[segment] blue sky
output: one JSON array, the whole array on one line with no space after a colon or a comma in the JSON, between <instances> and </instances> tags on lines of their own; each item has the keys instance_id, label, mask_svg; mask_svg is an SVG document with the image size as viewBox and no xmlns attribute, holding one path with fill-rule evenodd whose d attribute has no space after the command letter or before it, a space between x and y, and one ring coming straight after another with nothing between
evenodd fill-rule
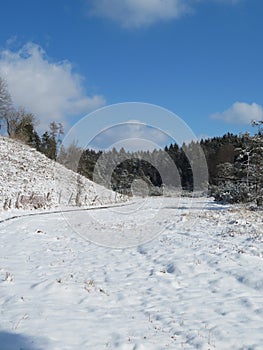
<instances>
[{"instance_id":1,"label":"blue sky","mask_svg":"<svg viewBox=\"0 0 263 350\"><path fill-rule=\"evenodd\" d=\"M263 25L262 21L263 4L261 0L60 0L53 1L49 0L10 0L1 3L0 24L1 28L0 45L0 73L7 81L15 104L23 105L40 119L40 127L45 128L51 120L63 122L67 129L88 113L97 108L121 102L142 102L155 104L172 111L182 118L198 137L220 135L229 131L235 133L250 130L249 119L263 119L263 50L262 41Z\"/></svg>"}]
</instances>

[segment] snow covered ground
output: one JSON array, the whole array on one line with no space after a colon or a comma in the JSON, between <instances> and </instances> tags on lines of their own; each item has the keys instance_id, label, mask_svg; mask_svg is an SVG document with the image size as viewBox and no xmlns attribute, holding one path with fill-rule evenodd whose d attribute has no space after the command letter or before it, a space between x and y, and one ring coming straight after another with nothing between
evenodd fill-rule
<instances>
[{"instance_id":1,"label":"snow covered ground","mask_svg":"<svg viewBox=\"0 0 263 350\"><path fill-rule=\"evenodd\" d=\"M207 198L150 198L140 199L127 206L89 211L79 211L24 217L0 223L0 301L1 305L0 326L0 350L27 350L118 349L126 350L201 349L228 349L257 350L262 349L263 333L262 213L247 211L237 206L231 207L217 205Z\"/></svg>"}]
</instances>

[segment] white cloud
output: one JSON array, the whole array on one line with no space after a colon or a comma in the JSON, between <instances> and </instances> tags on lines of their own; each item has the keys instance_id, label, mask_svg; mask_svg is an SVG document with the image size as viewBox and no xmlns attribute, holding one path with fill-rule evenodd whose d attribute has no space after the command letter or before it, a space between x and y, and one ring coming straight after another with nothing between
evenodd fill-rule
<instances>
[{"instance_id":1,"label":"white cloud","mask_svg":"<svg viewBox=\"0 0 263 350\"><path fill-rule=\"evenodd\" d=\"M107 18L119 22L124 28L138 28L144 26L148 26L156 22L170 20L178 18L182 15L190 11L189 0L181 1L183 0L107 0L90 0L91 8L91 13L94 15Z\"/></svg>"},{"instance_id":2,"label":"white cloud","mask_svg":"<svg viewBox=\"0 0 263 350\"><path fill-rule=\"evenodd\" d=\"M40 121L40 128L44 128L48 125L50 121L66 122L67 117L83 114L102 106L105 104L105 99L99 95L87 96L83 84L84 78L73 72L71 63L67 61L53 62L48 58L45 52L39 45L32 43L28 43L16 52L8 49L0 52L0 75L7 80L9 90L15 105L24 107L29 111L35 114Z\"/></svg>"},{"instance_id":3,"label":"white cloud","mask_svg":"<svg viewBox=\"0 0 263 350\"><path fill-rule=\"evenodd\" d=\"M99 0L87 0L90 7L90 14L100 17L104 17L117 22L124 28L139 28L145 26L149 26L157 22L166 21L177 19L186 14L191 13L195 4L202 2L207 2L212 0ZM235 4L243 0L213 0L215 2L229 4Z\"/></svg>"},{"instance_id":4,"label":"white cloud","mask_svg":"<svg viewBox=\"0 0 263 350\"><path fill-rule=\"evenodd\" d=\"M91 147L98 149L105 149L115 147L119 149L123 147L130 150L143 150L152 149L150 150L161 148L169 142L172 143L171 139L168 134L163 131L159 129L135 120L133 120L120 124L115 125L105 129L96 136L92 141Z\"/></svg>"},{"instance_id":5,"label":"white cloud","mask_svg":"<svg viewBox=\"0 0 263 350\"><path fill-rule=\"evenodd\" d=\"M243 102L235 102L232 106L223 112L219 113L212 114L211 117L213 119L217 119L222 120L228 123L239 124L250 124L251 120L262 120L263 118L263 107L255 103L250 104Z\"/></svg>"}]
</instances>

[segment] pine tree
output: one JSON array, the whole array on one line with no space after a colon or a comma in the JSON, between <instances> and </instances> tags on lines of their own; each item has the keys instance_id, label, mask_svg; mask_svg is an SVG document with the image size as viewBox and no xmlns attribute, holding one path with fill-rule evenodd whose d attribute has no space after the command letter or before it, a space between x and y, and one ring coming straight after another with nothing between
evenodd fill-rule
<instances>
[{"instance_id":1,"label":"pine tree","mask_svg":"<svg viewBox=\"0 0 263 350\"><path fill-rule=\"evenodd\" d=\"M251 146L248 150L248 158L249 166L248 164L249 179L252 184L252 188L255 200L258 206L261 206L263 203L263 134L262 130L263 126L263 121L252 121L252 126L258 129L256 134L252 138Z\"/></svg>"},{"instance_id":2,"label":"pine tree","mask_svg":"<svg viewBox=\"0 0 263 350\"><path fill-rule=\"evenodd\" d=\"M57 148L56 141L50 135L48 131L47 131L42 135L41 142L40 151L44 154L49 158L53 160L57 159L56 158L56 152Z\"/></svg>"}]
</instances>

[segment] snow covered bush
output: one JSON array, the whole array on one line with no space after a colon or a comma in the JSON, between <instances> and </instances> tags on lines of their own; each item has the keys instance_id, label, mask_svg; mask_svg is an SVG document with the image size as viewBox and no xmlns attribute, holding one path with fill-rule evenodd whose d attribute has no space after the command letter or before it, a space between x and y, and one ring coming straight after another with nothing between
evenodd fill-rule
<instances>
[{"instance_id":1,"label":"snow covered bush","mask_svg":"<svg viewBox=\"0 0 263 350\"><path fill-rule=\"evenodd\" d=\"M253 197L245 183L234 183L229 182L216 186L211 186L210 188L209 195L213 197L214 197L215 201L222 203L227 203L231 204L236 203L247 203L253 201Z\"/></svg>"}]
</instances>

